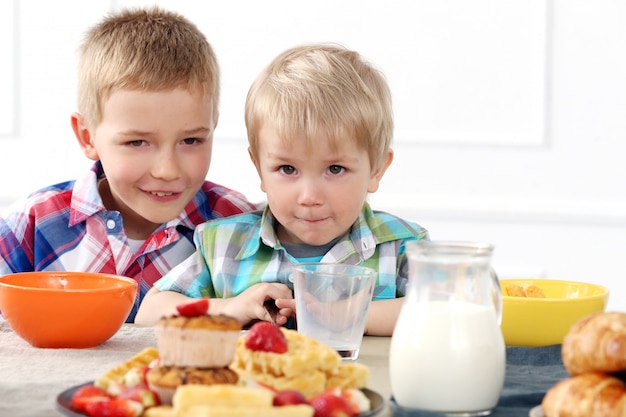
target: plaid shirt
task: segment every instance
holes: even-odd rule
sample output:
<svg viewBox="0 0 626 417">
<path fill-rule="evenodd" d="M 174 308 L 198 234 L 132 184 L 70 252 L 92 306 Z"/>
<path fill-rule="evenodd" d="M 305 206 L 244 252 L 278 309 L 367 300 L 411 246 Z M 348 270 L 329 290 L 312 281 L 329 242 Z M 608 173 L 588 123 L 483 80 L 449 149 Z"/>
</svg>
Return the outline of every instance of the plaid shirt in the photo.
<svg viewBox="0 0 626 417">
<path fill-rule="evenodd" d="M 243 195 L 211 182 L 205 182 L 202 188 L 179 216 L 161 226 L 145 241 L 137 252 L 132 251 L 124 230 L 122 218 L 119 212 L 105 210 L 96 183 L 105 176 L 100 163 L 96 162 L 87 175 L 81 179 L 50 186 L 36 192 L 10 206 L 0 219 L 0 275 L 26 271 L 86 271 L 116 274 L 134 278 L 139 283 L 139 294 L 127 321 L 132 322 L 139 304 L 145 294 L 156 281 L 176 265 L 194 253 L 193 232 L 195 226 L 208 220 L 254 210 L 256 206 L 248 202 Z"/>
<path fill-rule="evenodd" d="M 208 222 L 197 227 L 193 240 L 199 250 L 155 283 L 155 287 L 162 291 L 169 290 L 179 292 L 195 298 L 204 296 L 223 298 L 236 296 L 251 286 L 261 282 L 281 282 L 293 288 L 289 279 L 292 264 L 300 262 L 282 247 L 274 232 L 274 219 L 267 206 L 264 212 L 258 211 Z M 420 226 L 383 212 L 374 212 L 366 202 L 360 215 L 351 228 L 350 233 L 340 240 L 322 257 L 321 262 L 363 265 L 376 269 L 379 273 L 377 285 L 374 292 L 374 300 L 402 297 L 405 292 L 408 269 L 404 242 L 412 240 L 428 239 L 428 232 Z"/>
</svg>

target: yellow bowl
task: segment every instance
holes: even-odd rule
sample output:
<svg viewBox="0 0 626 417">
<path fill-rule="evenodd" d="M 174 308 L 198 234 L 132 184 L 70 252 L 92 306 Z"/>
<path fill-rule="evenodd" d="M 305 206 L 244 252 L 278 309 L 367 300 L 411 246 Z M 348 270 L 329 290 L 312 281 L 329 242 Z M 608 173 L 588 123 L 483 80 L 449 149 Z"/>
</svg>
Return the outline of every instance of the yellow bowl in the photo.
<svg viewBox="0 0 626 417">
<path fill-rule="evenodd" d="M 543 346 L 560 344 L 572 325 L 585 316 L 594 312 L 605 310 L 609 295 L 608 289 L 599 285 L 588 283 L 572 281 L 544 279 L 504 279 L 500 281 L 503 305 L 501 326 L 506 346 Z M 507 287 L 511 285 L 518 285 L 525 289 L 530 285 L 536 285 L 545 294 L 545 298 L 513 296 L 507 295 Z"/>
</svg>

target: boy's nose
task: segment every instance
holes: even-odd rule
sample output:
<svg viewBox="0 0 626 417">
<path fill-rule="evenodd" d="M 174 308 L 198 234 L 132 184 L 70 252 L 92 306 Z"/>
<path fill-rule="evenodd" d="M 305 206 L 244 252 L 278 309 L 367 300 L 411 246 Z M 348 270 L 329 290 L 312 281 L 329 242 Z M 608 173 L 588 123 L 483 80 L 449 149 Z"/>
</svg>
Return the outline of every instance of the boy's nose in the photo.
<svg viewBox="0 0 626 417">
<path fill-rule="evenodd" d="M 306 180 L 302 182 L 300 191 L 298 195 L 298 204 L 303 205 L 311 206 L 318 205 L 322 204 L 323 198 L 323 189 L 321 184 L 314 180 Z"/>
<path fill-rule="evenodd" d="M 180 175 L 180 165 L 174 155 L 167 154 L 169 155 L 158 155 L 153 164 L 152 169 L 152 174 L 155 178 L 159 178 L 164 180 L 169 181 L 177 179 Z"/>
</svg>

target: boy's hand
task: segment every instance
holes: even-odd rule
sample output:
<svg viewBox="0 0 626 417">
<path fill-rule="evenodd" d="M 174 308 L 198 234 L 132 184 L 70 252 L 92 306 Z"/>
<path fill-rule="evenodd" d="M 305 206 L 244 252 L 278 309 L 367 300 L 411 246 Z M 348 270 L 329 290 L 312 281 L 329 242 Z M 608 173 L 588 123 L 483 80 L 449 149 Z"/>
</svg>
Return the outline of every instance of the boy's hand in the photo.
<svg viewBox="0 0 626 417">
<path fill-rule="evenodd" d="M 292 299 L 292 292 L 290 288 L 283 284 L 279 283 L 260 283 L 252 286 L 237 296 L 228 299 L 228 305 L 224 306 L 223 313 L 236 318 L 243 323 L 247 323 L 254 320 L 260 320 L 272 322 L 281 325 L 285 324 L 290 317 L 294 314 L 294 310 L 290 307 L 282 308 L 277 305 L 274 300 L 283 299 Z"/>
<path fill-rule="evenodd" d="M 296 308 L 296 304 L 295 300 L 292 295 L 290 298 L 286 298 L 276 299 L 275 302 L 275 306 L 280 309 L 288 309 L 292 311 L 295 316 Z"/>
</svg>

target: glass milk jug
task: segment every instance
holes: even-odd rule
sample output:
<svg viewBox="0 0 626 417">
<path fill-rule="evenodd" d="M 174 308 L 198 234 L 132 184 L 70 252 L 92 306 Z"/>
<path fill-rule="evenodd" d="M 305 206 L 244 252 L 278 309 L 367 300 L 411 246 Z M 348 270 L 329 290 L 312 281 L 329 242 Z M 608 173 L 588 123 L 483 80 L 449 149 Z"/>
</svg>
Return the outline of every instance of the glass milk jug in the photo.
<svg viewBox="0 0 626 417">
<path fill-rule="evenodd" d="M 477 416 L 489 414 L 496 406 L 503 386 L 505 370 L 505 346 L 500 327 L 502 301 L 498 280 L 490 265 L 493 246 L 487 243 L 442 241 L 413 241 L 406 244 L 409 272 L 406 296 L 391 340 L 390 357 L 390 379 L 393 397 L 400 407 L 429 410 L 455 416 Z"/>
</svg>

